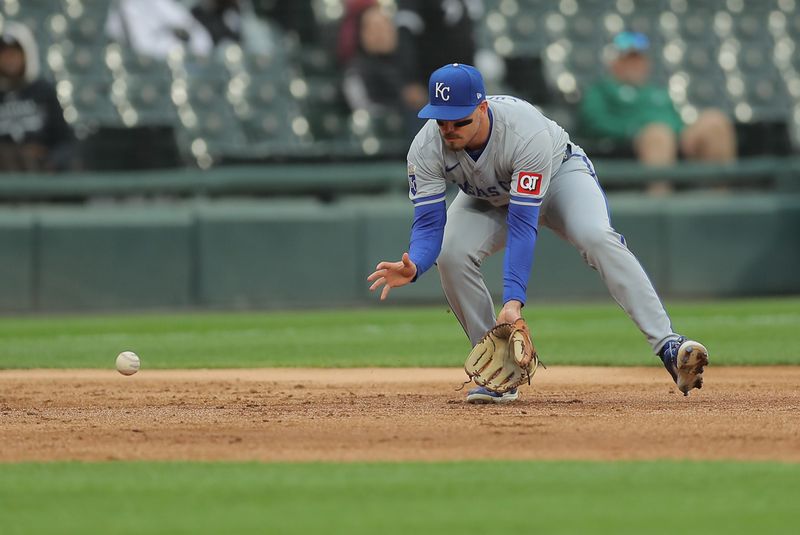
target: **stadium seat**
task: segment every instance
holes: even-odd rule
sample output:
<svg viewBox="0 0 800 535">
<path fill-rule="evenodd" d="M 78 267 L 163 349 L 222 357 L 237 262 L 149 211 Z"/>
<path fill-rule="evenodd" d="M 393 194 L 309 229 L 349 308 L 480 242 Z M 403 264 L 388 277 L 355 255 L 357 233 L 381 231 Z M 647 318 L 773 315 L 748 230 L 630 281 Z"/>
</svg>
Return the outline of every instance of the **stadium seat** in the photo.
<svg viewBox="0 0 800 535">
<path fill-rule="evenodd" d="M 698 76 L 690 77 L 686 89 L 686 99 L 688 103 L 699 110 L 710 107 L 714 107 L 719 108 L 725 111 L 731 111 L 731 105 L 727 93 L 719 89 L 725 85 L 725 78 L 722 76 L 702 76 Z"/>
<path fill-rule="evenodd" d="M 75 9 L 67 8 L 64 13 L 55 13 L 47 19 L 46 29 L 52 43 L 66 40 L 86 46 L 97 47 L 104 46 L 108 41 L 104 31 L 104 27 L 108 9 L 108 4 L 94 5 L 91 9 L 85 8 Z M 77 3 L 73 6 L 83 6 Z"/>
<path fill-rule="evenodd" d="M 44 27 L 46 22 L 50 16 L 58 12 L 60 7 L 57 2 L 45 0 L 0 0 L 0 6 L 3 16 L 8 19 L 20 22 L 29 27 L 34 34 L 38 36 L 44 33 Z"/>
<path fill-rule="evenodd" d="M 289 90 L 288 84 L 282 80 L 277 80 L 273 78 L 258 78 L 249 78 L 246 84 L 242 89 L 242 98 L 251 106 L 258 109 L 269 109 L 277 107 L 294 107 Z"/>
<path fill-rule="evenodd" d="M 720 67 L 715 56 L 715 50 L 711 49 L 690 49 L 685 52 L 683 62 L 681 66 L 688 72 L 693 75 L 701 75 L 713 72 L 718 72 Z"/>
<path fill-rule="evenodd" d="M 238 44 L 230 43 L 221 45 L 218 50 L 219 62 L 224 64 L 232 76 L 245 73 L 249 76 L 267 78 L 265 77 L 278 78 L 282 76 L 288 78 L 293 68 L 293 64 L 288 56 L 288 52 L 278 40 L 272 54 L 255 54 L 245 52 Z"/>
<path fill-rule="evenodd" d="M 168 61 L 172 70 L 171 96 L 178 118 L 176 125 L 176 138 L 178 147 L 186 162 L 196 164 L 203 169 L 224 160 L 227 155 L 237 156 L 246 144 L 246 140 L 240 124 L 229 102 L 226 98 L 230 76 L 224 65 L 216 58 L 185 58 L 173 55 Z"/>
<path fill-rule="evenodd" d="M 300 111 L 308 121 L 312 138 L 316 140 L 331 140 L 346 134 L 346 127 L 344 119 L 348 109 L 342 97 L 338 83 L 338 79 L 325 76 L 299 78 L 293 80 L 290 89 L 299 106 Z"/>
<path fill-rule="evenodd" d="M 208 108 L 213 107 L 221 102 L 225 102 L 224 98 L 230 78 L 224 70 L 200 63 L 193 63 L 186 66 L 186 72 L 174 74 L 172 82 L 184 90 L 186 99 L 192 107 Z"/>
<path fill-rule="evenodd" d="M 348 127 L 355 144 L 354 152 L 358 155 L 370 157 L 376 156 L 391 157 L 402 157 L 408 149 L 408 143 L 405 119 L 400 112 L 392 110 L 385 110 L 369 112 L 365 110 L 356 110 L 349 116 Z"/>
<path fill-rule="evenodd" d="M 740 41 L 751 43 L 761 41 L 771 41 L 770 33 L 767 30 L 767 17 L 763 14 L 748 12 L 744 12 L 731 17 L 732 23 L 732 35 Z"/>
<path fill-rule="evenodd" d="M 597 17 L 600 13 L 594 13 L 580 12 L 569 18 L 566 27 L 565 35 L 574 43 L 591 44 L 597 47 L 602 47 L 606 40 L 602 27 L 598 22 Z"/>
<path fill-rule="evenodd" d="M 310 139 L 302 133 L 307 131 L 307 126 L 303 125 L 300 116 L 288 114 L 281 107 L 269 110 L 251 110 L 243 116 L 237 116 L 243 130 L 246 141 L 238 155 L 241 158 L 274 161 L 284 161 L 307 156 L 314 156 L 314 148 Z"/>
<path fill-rule="evenodd" d="M 103 60 L 103 51 L 93 46 L 78 44 L 69 41 L 62 41 L 51 46 L 47 53 L 47 62 L 56 80 L 65 77 L 83 76 L 98 77 L 110 77 L 110 72 Z"/>
<path fill-rule="evenodd" d="M 177 119 L 174 105 L 171 100 L 171 89 L 172 75 L 166 63 L 148 56 L 142 56 L 123 46 L 113 43 L 105 48 L 105 63 L 111 71 L 114 80 L 112 84 L 112 98 L 124 122 L 130 126 L 140 125 L 161 126 L 172 125 Z"/>
<path fill-rule="evenodd" d="M 105 63 L 115 76 L 134 75 L 157 77 L 168 79 L 172 77 L 171 71 L 166 63 L 150 56 L 138 54 L 126 46 L 115 43 L 107 45 L 105 52 Z"/>
<path fill-rule="evenodd" d="M 786 30 L 789 36 L 793 38 L 795 41 L 800 40 L 800 10 L 795 10 L 795 11 L 786 15 L 787 19 Z"/>
<path fill-rule="evenodd" d="M 787 117 L 789 108 L 789 99 L 784 85 L 781 79 L 750 77 L 744 79 L 744 91 L 742 101 L 752 109 L 752 121 L 785 121 Z"/>
<path fill-rule="evenodd" d="M 122 126 L 121 118 L 111 99 L 111 78 L 106 76 L 73 76 L 59 81 L 58 86 L 60 99 L 65 110 L 65 116 L 69 119 L 70 115 L 67 111 L 71 105 L 77 114 L 71 122 L 82 128 L 91 130 L 103 126 Z M 62 90 L 64 84 L 71 88 L 69 92 Z"/>
<path fill-rule="evenodd" d="M 120 110 L 126 123 L 132 125 L 170 125 L 174 123 L 176 118 L 175 108 L 170 98 L 170 82 L 167 78 L 138 75 L 129 75 L 115 80 L 112 86 L 112 93 L 115 103 Z M 127 112 L 133 118 L 129 120 L 123 111 Z"/>
<path fill-rule="evenodd" d="M 241 154 L 246 145 L 246 141 L 239 122 L 234 116 L 231 110 L 225 106 L 201 107 L 189 107 L 183 106 L 177 111 L 180 119 L 177 126 L 176 135 L 178 147 L 187 163 L 195 163 L 201 167 L 206 167 L 224 160 L 226 156 L 236 157 Z"/>
</svg>

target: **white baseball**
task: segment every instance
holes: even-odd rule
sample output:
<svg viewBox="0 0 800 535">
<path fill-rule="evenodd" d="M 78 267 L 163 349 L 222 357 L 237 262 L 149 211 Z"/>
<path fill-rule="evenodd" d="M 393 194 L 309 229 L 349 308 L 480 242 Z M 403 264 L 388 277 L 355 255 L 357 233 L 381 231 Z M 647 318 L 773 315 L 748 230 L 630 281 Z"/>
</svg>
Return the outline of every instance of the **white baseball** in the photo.
<svg viewBox="0 0 800 535">
<path fill-rule="evenodd" d="M 137 354 L 131 351 L 123 351 L 116 357 L 116 369 L 123 375 L 129 376 L 134 374 L 140 369 L 140 359 Z"/>
</svg>

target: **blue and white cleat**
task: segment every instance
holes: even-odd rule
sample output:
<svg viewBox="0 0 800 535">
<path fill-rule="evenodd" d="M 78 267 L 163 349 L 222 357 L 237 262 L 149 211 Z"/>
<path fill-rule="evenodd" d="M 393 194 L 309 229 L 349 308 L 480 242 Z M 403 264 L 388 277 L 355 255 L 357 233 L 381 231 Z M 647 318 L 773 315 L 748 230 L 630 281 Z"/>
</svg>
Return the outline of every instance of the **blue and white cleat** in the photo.
<svg viewBox="0 0 800 535">
<path fill-rule="evenodd" d="M 478 404 L 503 403 L 508 403 L 518 399 L 519 396 L 517 387 L 501 394 L 491 391 L 482 386 L 480 386 L 469 391 L 466 399 L 467 403 Z"/>
<path fill-rule="evenodd" d="M 682 336 L 677 339 L 668 341 L 661 349 L 659 355 L 665 367 L 670 374 L 684 396 L 688 396 L 689 391 L 695 388 L 702 389 L 704 368 L 709 362 L 707 349 L 700 343 Z"/>
</svg>

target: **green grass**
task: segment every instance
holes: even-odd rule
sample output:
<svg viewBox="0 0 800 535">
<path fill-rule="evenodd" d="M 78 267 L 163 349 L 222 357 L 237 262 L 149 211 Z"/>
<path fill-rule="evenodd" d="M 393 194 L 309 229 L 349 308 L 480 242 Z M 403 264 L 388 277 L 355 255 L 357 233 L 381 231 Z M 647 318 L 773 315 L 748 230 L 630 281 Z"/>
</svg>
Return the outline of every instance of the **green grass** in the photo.
<svg viewBox="0 0 800 535">
<path fill-rule="evenodd" d="M 800 465 L 772 463 L 677 462 L 467 462 L 462 463 L 334 464 L 73 463 L 0 465 L 0 518 L 4 535 L 45 533 L 76 534 L 219 534 L 226 533 L 335 534 L 437 534 L 481 532 L 563 534 L 656 534 L 697 533 L 710 534 L 797 533 L 797 504 L 800 499 Z"/>
<path fill-rule="evenodd" d="M 461 327 L 445 306 L 418 308 L 383 306 L 368 309 L 255 313 L 208 313 L 0 318 L 0 368 L 107 368 L 119 351 L 131 348 L 143 358 L 143 368 L 203 368 L 297 366 L 343 367 L 362 366 L 460 366 L 469 348 Z M 708 345 L 715 365 L 754 364 L 800 364 L 800 298 L 780 298 L 668 304 L 668 309 L 675 329 Z M 616 304 L 582 305 L 533 304 L 526 311 L 540 355 L 547 364 L 618 365 L 659 365 L 639 331 Z"/>
</svg>

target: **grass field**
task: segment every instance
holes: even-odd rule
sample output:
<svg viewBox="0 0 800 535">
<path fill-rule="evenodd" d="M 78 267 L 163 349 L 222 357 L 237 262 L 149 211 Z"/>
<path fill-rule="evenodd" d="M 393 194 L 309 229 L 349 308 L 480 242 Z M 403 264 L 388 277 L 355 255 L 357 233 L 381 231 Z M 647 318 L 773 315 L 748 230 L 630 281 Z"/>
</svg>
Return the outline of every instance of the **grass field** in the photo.
<svg viewBox="0 0 800 535">
<path fill-rule="evenodd" d="M 446 307 L 409 308 L 390 306 L 370 309 L 257 313 L 209 313 L 169 314 L 0 318 L 0 368 L 105 368 L 111 366 L 118 351 L 130 348 L 141 356 L 144 368 L 218 368 L 296 366 L 333 367 L 378 366 L 460 366 L 469 348 L 461 327 Z M 800 298 L 784 298 L 667 304 L 675 330 L 705 343 L 710 348 L 714 365 L 739 365 L 800 364 Z M 546 363 L 590 365 L 659 365 L 641 334 L 623 312 L 614 304 L 584 305 L 533 305 L 526 311 L 540 355 Z"/>
<path fill-rule="evenodd" d="M 616 534 L 704 533 L 708 534 L 795 533 L 800 499 L 800 464 L 683 462 L 484 462 L 460 463 L 246 464 L 230 463 L 102 463 L 0 464 L 0 531 L 3 535 L 36 533 L 169 534 L 262 533 L 343 533 L 354 534 L 510 532 L 553 534 L 611 533 Z M 453 315 L 443 306 L 425 308 L 385 307 L 363 310 L 268 313 L 214 313 L 0 318 L 0 368 L 112 368 L 115 355 L 124 348 L 139 352 L 145 368 L 217 368 L 287 366 L 460 366 L 469 347 Z M 713 366 L 800 364 L 800 298 L 667 304 L 676 330 L 703 341 L 711 350 Z M 527 311 L 541 355 L 549 364 L 660 365 L 638 331 L 614 304 L 587 305 L 537 305 Z"/>
<path fill-rule="evenodd" d="M 480 532 L 562 534 L 648 534 L 701 533 L 708 534 L 795 533 L 800 482 L 800 466 L 764 463 L 627 462 L 623 463 L 553 462 L 475 462 L 430 464 L 207 464 L 197 463 L 29 464 L 0 466 L 0 509 L 4 535 L 36 533 L 173 534 L 271 533 L 292 534 L 343 533 L 352 534 L 439 534 Z"/>
</svg>

